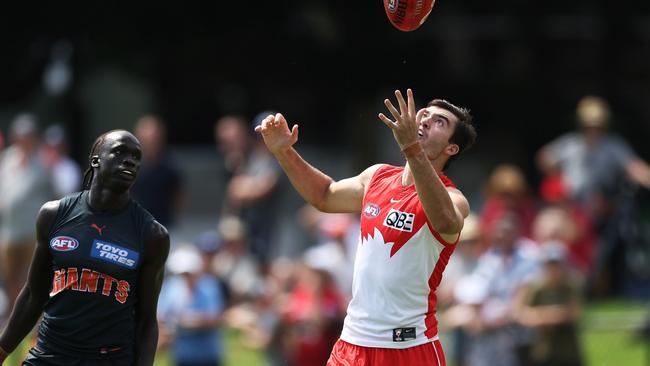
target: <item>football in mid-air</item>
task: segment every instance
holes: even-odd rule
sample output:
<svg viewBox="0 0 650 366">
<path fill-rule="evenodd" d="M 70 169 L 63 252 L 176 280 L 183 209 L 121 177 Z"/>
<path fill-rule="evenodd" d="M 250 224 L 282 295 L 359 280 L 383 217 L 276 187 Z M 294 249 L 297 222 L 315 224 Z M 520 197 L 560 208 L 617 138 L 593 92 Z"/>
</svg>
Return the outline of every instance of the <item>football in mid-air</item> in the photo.
<svg viewBox="0 0 650 366">
<path fill-rule="evenodd" d="M 383 0 L 385 12 L 391 23 L 398 29 L 405 32 L 414 30 L 420 27 L 427 18 L 431 11 L 436 0 Z"/>
</svg>

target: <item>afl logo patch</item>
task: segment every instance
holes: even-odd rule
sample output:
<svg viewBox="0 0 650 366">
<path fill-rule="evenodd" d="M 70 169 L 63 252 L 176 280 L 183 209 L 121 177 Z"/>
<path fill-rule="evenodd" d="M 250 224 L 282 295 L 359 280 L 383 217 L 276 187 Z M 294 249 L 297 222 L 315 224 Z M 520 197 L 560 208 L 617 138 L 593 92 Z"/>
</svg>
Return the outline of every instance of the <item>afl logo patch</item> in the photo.
<svg viewBox="0 0 650 366">
<path fill-rule="evenodd" d="M 368 218 L 374 218 L 380 215 L 380 207 L 374 203 L 370 203 L 365 206 L 365 207 L 363 211 L 363 215 Z"/>
<path fill-rule="evenodd" d="M 51 239 L 50 243 L 50 247 L 54 250 L 58 251 L 63 252 L 71 251 L 77 249 L 79 246 L 79 242 L 75 238 L 64 236 L 58 236 Z"/>
</svg>

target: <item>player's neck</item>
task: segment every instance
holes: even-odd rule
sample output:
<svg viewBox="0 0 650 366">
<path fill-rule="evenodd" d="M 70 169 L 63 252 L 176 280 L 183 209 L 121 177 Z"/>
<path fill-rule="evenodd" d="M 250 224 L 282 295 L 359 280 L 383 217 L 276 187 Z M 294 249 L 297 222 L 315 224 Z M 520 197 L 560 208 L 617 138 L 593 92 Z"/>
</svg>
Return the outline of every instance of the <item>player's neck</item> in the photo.
<svg viewBox="0 0 650 366">
<path fill-rule="evenodd" d="M 107 212 L 118 211 L 124 208 L 128 203 L 130 199 L 129 191 L 127 191 L 120 193 L 116 193 L 104 187 L 91 186 L 88 197 L 88 203 L 94 210 Z"/>
<path fill-rule="evenodd" d="M 407 160 L 403 173 L 402 178 L 402 186 L 406 186 L 414 184 L 414 178 L 412 172 L 412 170 Z M 436 172 L 438 174 L 442 173 L 445 163 L 439 159 L 429 159 L 429 161 Z"/>
</svg>

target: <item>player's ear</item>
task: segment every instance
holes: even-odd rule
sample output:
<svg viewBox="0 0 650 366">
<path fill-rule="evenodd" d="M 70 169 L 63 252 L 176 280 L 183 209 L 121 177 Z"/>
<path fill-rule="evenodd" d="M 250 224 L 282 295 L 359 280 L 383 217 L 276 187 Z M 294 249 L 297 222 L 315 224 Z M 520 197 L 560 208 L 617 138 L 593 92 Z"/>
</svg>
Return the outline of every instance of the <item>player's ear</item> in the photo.
<svg viewBox="0 0 650 366">
<path fill-rule="evenodd" d="M 98 155 L 95 155 L 91 157 L 91 161 L 90 163 L 91 167 L 95 168 L 99 167 L 100 160 Z"/>
<path fill-rule="evenodd" d="M 448 155 L 452 156 L 458 154 L 460 150 L 459 146 L 456 144 L 452 144 L 449 144 L 445 149 Z"/>
</svg>

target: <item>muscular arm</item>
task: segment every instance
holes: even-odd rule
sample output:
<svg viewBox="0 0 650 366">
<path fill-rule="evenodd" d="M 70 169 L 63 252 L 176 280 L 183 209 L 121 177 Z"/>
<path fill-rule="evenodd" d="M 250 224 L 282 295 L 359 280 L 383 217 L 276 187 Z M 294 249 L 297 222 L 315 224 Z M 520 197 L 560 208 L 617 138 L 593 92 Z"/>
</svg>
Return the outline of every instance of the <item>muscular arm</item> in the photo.
<svg viewBox="0 0 650 366">
<path fill-rule="evenodd" d="M 416 118 L 415 104 L 412 91 L 408 88 L 407 93 L 408 102 L 404 100 L 400 90 L 395 93 L 400 108 L 399 112 L 387 98 L 384 103 L 395 119 L 395 123 L 382 114 L 378 116 L 386 125 L 392 129 L 395 139 L 407 158 L 408 168 L 413 176 L 418 196 L 429 221 L 436 230 L 447 241 L 455 241 L 464 224 L 464 219 L 469 213 L 469 204 L 461 192 L 457 189 L 445 187 L 429 159 L 420 144 L 417 133 L 418 125 Z"/>
<path fill-rule="evenodd" d="M 425 212 L 432 225 L 443 237 L 447 241 L 455 241 L 457 235 L 463 227 L 464 219 L 469 213 L 469 204 L 461 192 L 454 188 L 446 188 L 423 151 L 419 153 L 411 156 L 407 155 L 407 160 L 415 181 L 416 190 Z"/>
<path fill-rule="evenodd" d="M 256 131 L 262 133 L 266 145 L 276 158 L 287 175 L 293 186 L 306 201 L 319 210 L 325 212 L 344 212 L 357 213 L 361 211 L 362 202 L 366 187 L 379 165 L 371 166 L 356 176 L 338 181 L 334 180 L 305 161 L 292 146 L 298 139 L 298 126 L 294 125 L 290 132 L 287 123 L 281 114 L 270 116 L 263 120 L 261 125 L 256 127 Z"/>
<path fill-rule="evenodd" d="M 154 221 L 149 229 L 145 239 L 145 258 L 141 267 L 138 282 L 138 304 L 136 318 L 136 365 L 153 365 L 158 339 L 158 328 L 156 314 L 158 299 L 163 280 L 164 270 L 164 265 L 168 255 L 170 245 L 168 232 L 162 225 Z"/>
<path fill-rule="evenodd" d="M 12 352 L 32 329 L 38 320 L 49 297 L 50 286 L 52 281 L 51 258 L 49 250 L 48 233 L 57 213 L 59 201 L 51 201 L 42 206 L 37 217 L 36 228 L 37 243 L 29 270 L 27 281 L 16 300 L 7 325 L 0 336 L 0 347 L 8 353 Z M 0 353 L 0 363 L 5 359 Z"/>
</svg>

